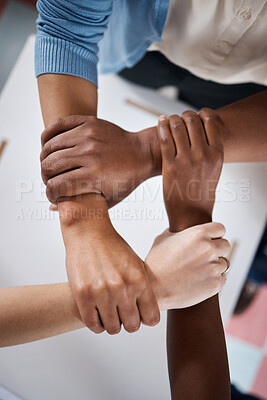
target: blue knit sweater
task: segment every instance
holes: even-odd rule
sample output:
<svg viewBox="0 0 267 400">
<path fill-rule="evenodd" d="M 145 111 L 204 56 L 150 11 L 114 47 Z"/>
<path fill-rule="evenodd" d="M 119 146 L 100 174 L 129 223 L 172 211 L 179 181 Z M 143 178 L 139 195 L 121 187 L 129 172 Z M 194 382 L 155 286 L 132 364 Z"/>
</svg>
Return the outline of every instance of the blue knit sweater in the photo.
<svg viewBox="0 0 267 400">
<path fill-rule="evenodd" d="M 160 41 L 167 15 L 170 0 L 38 0 L 37 7 L 39 14 L 37 21 L 37 33 L 35 57 L 36 76 L 47 73 L 72 75 L 84 78 L 97 85 L 97 71 L 98 55 L 100 59 L 100 72 L 106 73 L 111 72 L 117 72 L 126 67 L 130 67 L 137 63 L 144 55 L 150 44 L 155 41 Z"/>
</svg>

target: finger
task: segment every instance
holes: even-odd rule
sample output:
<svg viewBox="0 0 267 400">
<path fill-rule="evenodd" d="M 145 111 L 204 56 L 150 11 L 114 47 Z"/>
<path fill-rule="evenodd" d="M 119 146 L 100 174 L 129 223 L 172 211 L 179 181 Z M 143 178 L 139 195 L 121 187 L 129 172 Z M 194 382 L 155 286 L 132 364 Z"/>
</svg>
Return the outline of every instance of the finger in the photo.
<svg viewBox="0 0 267 400">
<path fill-rule="evenodd" d="M 73 157 L 73 153 L 72 153 L 71 149 L 64 149 L 50 155 L 45 159 L 41 162 L 41 170 L 43 182 L 46 184 L 48 180 L 58 175 L 71 170 L 83 167 L 81 162 L 81 158 Z"/>
<path fill-rule="evenodd" d="M 199 113 L 200 116 L 204 125 L 205 130 L 207 138 L 209 145 L 214 147 L 222 151 L 223 151 L 222 129 L 222 125 L 223 125 L 221 118 L 219 117 L 217 113 L 210 109 L 206 108 L 203 108 Z"/>
<path fill-rule="evenodd" d="M 55 152 L 61 150 L 74 147 L 77 143 L 78 129 L 74 128 L 74 129 L 66 131 L 66 132 L 59 134 L 51 139 L 45 143 L 42 149 L 40 156 L 40 161 L 42 162 L 46 157 Z"/>
<path fill-rule="evenodd" d="M 216 249 L 216 253 L 218 257 L 223 257 L 230 253 L 231 247 L 229 241 L 223 238 L 221 239 L 215 239 L 213 243 Z"/>
<path fill-rule="evenodd" d="M 155 296 L 151 288 L 146 288 L 148 289 L 145 289 L 137 300 L 137 302 L 142 321 L 145 325 L 152 326 L 153 326 L 157 325 L 160 321 L 160 313 L 157 301 Z"/>
<path fill-rule="evenodd" d="M 211 239 L 216 239 L 220 238 L 224 236 L 226 232 L 225 226 L 223 224 L 214 222 L 209 222 L 211 223 L 207 223 L 200 225 L 201 229 L 203 229 L 208 235 Z"/>
<path fill-rule="evenodd" d="M 176 149 L 176 154 L 182 153 L 186 150 L 190 149 L 190 142 L 187 130 L 185 125 L 182 119 L 177 115 L 173 115 L 169 118 L 170 124 L 170 126 L 173 138 L 175 143 Z"/>
<path fill-rule="evenodd" d="M 103 325 L 105 329 L 110 335 L 114 335 L 119 333 L 121 329 L 121 322 L 119 318 L 118 312 L 116 304 L 106 303 L 102 303 L 104 304 L 98 305 L 98 308 Z"/>
<path fill-rule="evenodd" d="M 219 257 L 219 262 L 220 266 L 219 273 L 224 275 L 226 276 L 230 268 L 230 262 L 227 258 L 223 257 Z"/>
<path fill-rule="evenodd" d="M 132 333 L 136 332 L 140 328 L 140 324 L 141 324 L 139 311 L 135 300 L 131 303 L 123 301 L 118 306 L 118 311 L 120 319 L 124 327 L 127 332 Z"/>
<path fill-rule="evenodd" d="M 166 116 L 161 116 L 158 121 L 157 132 L 161 150 L 162 158 L 162 163 L 167 162 L 171 162 L 174 158 L 176 154 L 176 151 L 174 141 L 171 132 L 169 124 L 169 122 Z"/>
<path fill-rule="evenodd" d="M 81 125 L 89 118 L 85 116 L 67 116 L 69 117 L 61 118 L 57 119 L 50 124 L 45 129 L 42 133 L 41 138 L 41 142 L 43 148 L 44 144 L 55 136 L 62 133 L 75 128 L 76 127 Z"/>
<path fill-rule="evenodd" d="M 192 149 L 193 148 L 200 149 L 208 145 L 204 129 L 200 118 L 195 112 L 191 111 L 187 111 L 182 114 L 182 118 L 187 128 L 188 133 Z"/>
<path fill-rule="evenodd" d="M 64 198 L 90 193 L 101 193 L 97 189 L 96 184 L 88 180 L 88 175 L 83 168 L 79 168 L 66 172 L 48 180 L 46 187 L 46 194 L 48 199 L 51 203 L 56 204 L 59 199 Z"/>
<path fill-rule="evenodd" d="M 212 263 L 212 267 L 214 271 L 216 276 L 220 277 L 226 270 L 228 266 L 228 264 L 225 258 L 223 257 L 219 257 L 216 261 Z"/>
<path fill-rule="evenodd" d="M 78 306 L 81 317 L 83 321 L 88 328 L 95 333 L 102 333 L 104 330 L 103 324 L 101 322 L 98 311 L 95 306 L 95 305 L 89 302 L 86 302 L 83 306 L 78 305 Z"/>
</svg>

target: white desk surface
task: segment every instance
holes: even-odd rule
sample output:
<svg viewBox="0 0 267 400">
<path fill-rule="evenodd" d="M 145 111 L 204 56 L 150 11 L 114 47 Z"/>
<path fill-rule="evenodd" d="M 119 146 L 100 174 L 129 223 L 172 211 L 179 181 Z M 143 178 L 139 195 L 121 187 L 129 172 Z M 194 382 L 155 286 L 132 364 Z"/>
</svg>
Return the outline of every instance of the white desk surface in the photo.
<svg viewBox="0 0 267 400">
<path fill-rule="evenodd" d="M 85 329 L 47 340 L 0 350 L 0 383 L 27 400 L 86 400 L 126 400 L 146 399 L 161 400 L 170 398 L 168 384 L 165 347 L 165 315 L 163 312 L 161 325 L 153 329 L 144 327 L 134 335 L 124 333 L 112 338 L 106 334 L 96 336 Z M 48 212 L 48 202 L 45 198 L 44 188 L 41 184 L 39 159 L 40 145 L 40 133 L 43 128 L 34 73 L 34 37 L 30 37 L 12 72 L 0 99 L 0 139 L 8 139 L 8 144 L 0 163 L 1 200 L 0 257 L 0 286 L 7 286 L 50 283 L 65 281 L 64 250 L 59 227 L 57 214 Z M 265 223 L 267 190 L 266 186 L 267 164 L 233 164 L 224 166 L 213 220 L 222 222 L 227 226 L 229 240 L 238 242 L 232 262 L 232 267 L 227 284 L 221 296 L 222 310 L 225 322 L 229 317 L 234 307 L 255 252 Z M 161 177 L 151 179 L 136 190 L 129 198 L 110 212 L 115 226 L 140 256 L 145 257 L 155 236 L 168 226 L 164 210 L 161 189 Z M 171 101 L 152 91 L 139 88 L 111 75 L 100 78 L 99 97 L 99 117 L 109 120 L 133 131 L 156 124 L 157 118 L 126 103 L 125 98 L 131 99 L 166 114 L 180 113 L 188 107 L 184 103 Z M 134 216 L 132 210 L 139 210 Z"/>
</svg>

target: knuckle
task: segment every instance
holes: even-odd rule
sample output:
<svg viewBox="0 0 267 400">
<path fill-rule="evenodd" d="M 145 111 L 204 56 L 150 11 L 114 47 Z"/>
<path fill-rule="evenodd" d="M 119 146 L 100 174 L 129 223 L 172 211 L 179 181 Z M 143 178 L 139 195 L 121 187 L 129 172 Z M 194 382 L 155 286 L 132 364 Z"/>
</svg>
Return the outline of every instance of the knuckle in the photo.
<svg viewBox="0 0 267 400">
<path fill-rule="evenodd" d="M 42 144 L 46 142 L 47 130 L 46 128 L 43 132 L 42 130 L 41 137 L 41 142 Z"/>
<path fill-rule="evenodd" d="M 209 108 L 202 108 L 199 113 L 200 117 L 206 121 L 212 122 L 217 124 L 221 122 L 221 119 L 217 113 L 213 110 Z"/>
<path fill-rule="evenodd" d="M 87 320 L 86 316 L 83 321 L 88 328 L 96 334 L 101 333 L 104 331 L 103 327 L 101 326 L 99 322 L 96 321 L 89 318 Z"/>
<path fill-rule="evenodd" d="M 79 116 L 75 115 L 70 115 L 64 118 L 62 118 L 62 121 L 60 121 L 63 125 L 63 121 L 64 122 L 68 124 L 80 124 L 81 122 L 81 118 Z"/>
<path fill-rule="evenodd" d="M 197 120 L 197 114 L 195 112 L 191 111 L 185 111 L 184 113 L 183 111 L 182 117 L 188 122 L 193 122 Z"/>
<path fill-rule="evenodd" d="M 95 116 L 91 115 L 87 117 L 86 122 L 88 124 L 96 124 L 98 122 L 98 118 Z"/>
<path fill-rule="evenodd" d="M 53 127 L 57 125 L 57 126 L 61 125 L 60 126 L 63 124 L 64 118 L 57 118 L 51 123 L 52 124 L 48 126 L 51 127 Z"/>
<path fill-rule="evenodd" d="M 206 238 L 206 233 L 203 228 L 199 227 L 201 226 L 197 226 L 195 227 L 194 228 L 194 236 L 197 241 L 202 240 L 205 238 Z M 207 243 L 204 244 L 207 245 Z"/>
<path fill-rule="evenodd" d="M 197 152 L 195 153 L 194 154 L 193 161 L 194 165 L 198 166 L 200 168 L 205 168 L 205 167 L 209 161 L 208 156 L 204 150 L 204 148 L 199 148 Z"/>
<path fill-rule="evenodd" d="M 109 282 L 109 284 L 108 288 L 109 292 L 120 292 L 124 291 L 125 287 L 125 283 L 121 277 L 118 277 Z"/>
<path fill-rule="evenodd" d="M 45 156 L 49 154 L 50 154 L 51 150 L 52 150 L 51 145 L 51 141 L 49 141 L 45 143 L 42 150 L 43 155 Z"/>
<path fill-rule="evenodd" d="M 106 328 L 108 334 L 112 335 L 116 335 L 116 334 L 120 333 L 121 329 L 121 327 L 119 326 L 113 326 Z"/>
<path fill-rule="evenodd" d="M 156 313 L 154 314 L 153 314 L 148 318 L 147 323 L 148 326 L 153 326 L 157 325 L 160 321 L 160 313 Z"/>
<path fill-rule="evenodd" d="M 95 155 L 97 153 L 98 147 L 98 143 L 94 140 L 91 138 L 88 143 L 86 147 L 84 149 L 85 155 Z"/>
<path fill-rule="evenodd" d="M 208 267 L 207 274 L 210 278 L 217 279 L 221 274 L 221 270 L 220 263 L 217 261 L 213 261 L 206 267 Z"/>
<path fill-rule="evenodd" d="M 88 301 L 92 301 L 94 300 L 94 296 L 93 285 L 90 283 L 76 283 L 76 285 L 74 289 L 74 296 L 77 300 L 79 302 L 83 303 Z"/>
<path fill-rule="evenodd" d="M 182 127 L 182 124 L 178 116 L 176 115 L 172 115 L 170 118 L 170 123 L 174 129 L 178 129 Z"/>
<path fill-rule="evenodd" d="M 163 146 L 165 146 L 169 145 L 169 136 L 165 134 L 166 135 L 161 135 L 160 137 L 160 141 Z"/>
<path fill-rule="evenodd" d="M 54 180 L 55 179 L 49 179 L 46 184 L 46 191 L 49 193 L 53 193 L 55 195 L 57 192 L 58 194 L 58 188 Z"/>
<path fill-rule="evenodd" d="M 41 169 L 43 174 L 46 175 L 51 174 L 53 171 L 53 165 L 51 161 L 46 159 L 41 162 Z"/>
<path fill-rule="evenodd" d="M 125 330 L 129 333 L 133 333 L 138 331 L 140 327 L 140 323 L 125 323 L 124 326 Z"/>
<path fill-rule="evenodd" d="M 226 230 L 225 226 L 221 223 L 219 223 L 213 222 L 215 228 L 219 235 L 224 236 L 226 232 Z"/>
<path fill-rule="evenodd" d="M 53 192 L 48 191 L 46 187 L 46 196 L 49 201 L 53 204 L 56 205 L 57 203 L 57 199 L 53 194 Z"/>
<path fill-rule="evenodd" d="M 215 252 L 216 252 L 216 248 L 213 242 L 213 241 L 208 239 L 206 242 L 205 248 L 204 250 L 204 254 L 207 260 L 209 261 L 213 260 Z"/>
<path fill-rule="evenodd" d="M 49 132 L 49 130 L 47 126 L 46 130 L 45 128 L 41 135 L 41 143 L 44 145 L 46 143 Z M 52 123 L 51 125 L 49 127 L 52 127 Z"/>
<path fill-rule="evenodd" d="M 55 179 L 50 179 L 47 183 L 48 186 L 47 190 L 52 193 L 53 193 L 55 197 L 59 198 L 60 197 L 71 196 L 72 194 L 72 185 L 67 178 L 59 178 Z M 48 182 L 49 182 L 51 183 L 48 184 Z"/>
<path fill-rule="evenodd" d="M 106 284 L 102 281 L 98 281 L 100 282 L 95 282 L 88 285 L 88 293 L 90 293 L 91 294 L 93 299 L 96 299 L 104 296 L 104 294 L 106 294 L 108 290 Z"/>
<path fill-rule="evenodd" d="M 209 113 L 213 112 L 213 110 L 207 107 L 202 107 L 199 112 L 199 114 L 202 114 L 203 116 L 207 114 L 211 114 Z"/>
<path fill-rule="evenodd" d="M 144 273 L 144 272 L 137 269 L 136 269 L 132 271 L 131 272 L 130 277 L 130 281 L 132 285 L 140 287 L 144 287 L 146 284 Z"/>
<path fill-rule="evenodd" d="M 84 301 L 87 295 L 88 291 L 88 285 L 85 285 L 80 283 L 76 283 L 76 285 L 73 290 L 74 292 L 74 296 L 77 300 L 78 301 Z"/>
<path fill-rule="evenodd" d="M 91 117 L 88 117 L 85 123 L 84 123 L 86 135 L 89 138 L 94 137 L 97 130 L 97 118 L 93 116 L 89 116 Z"/>
<path fill-rule="evenodd" d="M 215 241 L 213 240 L 209 240 L 210 243 L 209 248 L 210 246 L 210 250 L 213 256 L 215 254 L 217 257 L 217 245 Z"/>
<path fill-rule="evenodd" d="M 47 193 L 52 194 L 54 191 L 55 193 L 55 187 L 53 179 L 51 179 L 47 181 L 46 187 L 46 191 Z"/>
</svg>

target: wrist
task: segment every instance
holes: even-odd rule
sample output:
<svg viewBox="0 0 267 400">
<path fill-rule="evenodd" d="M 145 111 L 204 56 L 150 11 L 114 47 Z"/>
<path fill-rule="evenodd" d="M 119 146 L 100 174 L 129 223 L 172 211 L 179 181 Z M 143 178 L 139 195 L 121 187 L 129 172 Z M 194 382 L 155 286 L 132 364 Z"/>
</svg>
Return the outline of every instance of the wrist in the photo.
<svg viewBox="0 0 267 400">
<path fill-rule="evenodd" d="M 165 310 L 168 308 L 167 305 L 168 294 L 165 286 L 160 280 L 158 276 L 154 273 L 146 262 L 145 261 L 144 265 L 147 275 L 148 278 L 155 296 L 157 300 L 158 304 L 160 310 Z"/>
<path fill-rule="evenodd" d="M 144 180 L 154 176 L 161 175 L 161 153 L 157 135 L 157 127 L 151 127 L 138 132 L 137 133 L 138 140 L 141 147 L 141 151 L 142 151 L 145 157 L 145 162 L 147 165 L 146 171 L 146 175 Z"/>
<path fill-rule="evenodd" d="M 109 217 L 107 204 L 105 199 L 101 194 L 91 193 L 89 194 L 80 196 L 76 196 L 64 201 L 58 202 L 58 207 L 62 231 L 67 232 L 72 232 L 78 235 L 79 233 L 84 234 L 85 231 L 89 233 L 91 232 L 95 234 L 100 231 L 108 227 L 112 226 Z"/>
<path fill-rule="evenodd" d="M 179 214 L 174 214 L 171 216 L 169 216 L 169 223 L 170 227 L 169 228 L 170 232 L 179 232 L 196 225 L 207 223 L 212 221 L 211 213 L 207 212 L 206 210 L 189 208 L 188 210 L 180 210 Z"/>
</svg>

